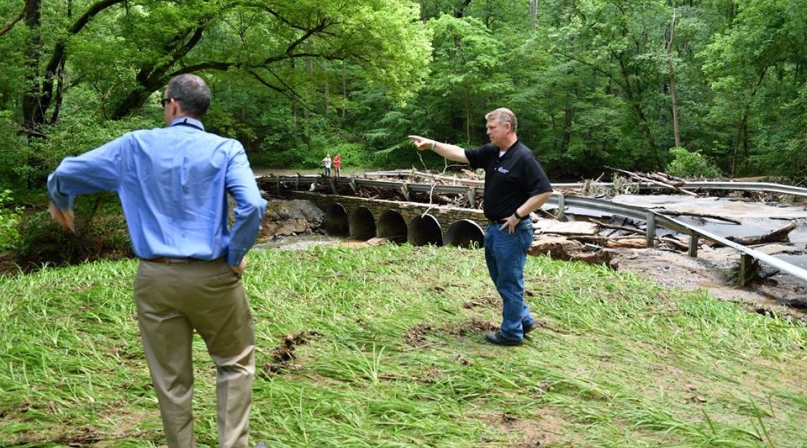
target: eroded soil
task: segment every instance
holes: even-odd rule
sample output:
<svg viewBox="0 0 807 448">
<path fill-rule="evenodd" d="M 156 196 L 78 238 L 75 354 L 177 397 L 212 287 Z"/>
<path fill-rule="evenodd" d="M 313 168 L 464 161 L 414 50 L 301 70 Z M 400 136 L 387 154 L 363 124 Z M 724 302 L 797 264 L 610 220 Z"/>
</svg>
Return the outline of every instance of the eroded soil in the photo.
<svg viewBox="0 0 807 448">
<path fill-rule="evenodd" d="M 798 279 L 786 274 L 773 274 L 764 268 L 759 271 L 763 275 L 771 275 L 766 278 L 759 278 L 742 287 L 737 286 L 734 278 L 739 265 L 739 254 L 731 249 L 724 248 L 711 251 L 700 251 L 697 258 L 692 258 L 683 253 L 650 249 L 622 249 L 615 252 L 612 265 L 617 271 L 628 270 L 641 276 L 654 280 L 666 288 L 690 291 L 705 289 L 716 299 L 745 304 L 750 311 L 768 315 L 778 315 L 801 320 L 807 324 L 807 285 Z"/>
</svg>

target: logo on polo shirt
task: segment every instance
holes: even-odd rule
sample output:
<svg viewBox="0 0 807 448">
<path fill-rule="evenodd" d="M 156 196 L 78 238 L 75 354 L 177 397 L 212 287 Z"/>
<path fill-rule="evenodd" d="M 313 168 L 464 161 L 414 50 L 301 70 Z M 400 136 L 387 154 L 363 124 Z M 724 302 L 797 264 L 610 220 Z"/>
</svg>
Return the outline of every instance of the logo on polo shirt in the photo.
<svg viewBox="0 0 807 448">
<path fill-rule="evenodd" d="M 506 174 L 510 171 L 502 167 L 498 167 L 497 170 L 499 172 L 503 174 Z"/>
</svg>

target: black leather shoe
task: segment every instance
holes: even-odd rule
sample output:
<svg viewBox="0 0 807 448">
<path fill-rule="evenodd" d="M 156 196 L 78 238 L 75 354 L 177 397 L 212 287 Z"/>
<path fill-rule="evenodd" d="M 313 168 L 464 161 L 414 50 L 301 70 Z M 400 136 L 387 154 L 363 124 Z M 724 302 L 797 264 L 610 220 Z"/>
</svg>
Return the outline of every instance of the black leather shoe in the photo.
<svg viewBox="0 0 807 448">
<path fill-rule="evenodd" d="M 491 343 L 498 345 L 505 346 L 518 346 L 523 344 L 523 340 L 518 340 L 508 339 L 504 338 L 499 331 L 495 332 L 488 332 L 486 335 L 486 340 Z"/>
<path fill-rule="evenodd" d="M 534 323 L 528 326 L 527 325 L 523 325 L 523 335 L 527 336 L 526 335 L 531 332 L 535 329 L 537 328 L 537 322 L 532 322 Z"/>
</svg>

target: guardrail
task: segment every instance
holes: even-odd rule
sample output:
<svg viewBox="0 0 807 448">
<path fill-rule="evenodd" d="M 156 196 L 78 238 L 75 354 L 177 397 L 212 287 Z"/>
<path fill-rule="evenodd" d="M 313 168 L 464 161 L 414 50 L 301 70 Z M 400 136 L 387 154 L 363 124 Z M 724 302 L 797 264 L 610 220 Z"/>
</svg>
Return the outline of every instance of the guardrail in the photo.
<svg viewBox="0 0 807 448">
<path fill-rule="evenodd" d="M 646 221 L 646 244 L 649 248 L 654 246 L 656 226 L 660 226 L 678 232 L 689 235 L 690 241 L 688 248 L 688 256 L 697 257 L 698 243 L 701 238 L 709 240 L 737 250 L 741 254 L 738 282 L 740 286 L 744 285 L 752 278 L 756 270 L 756 261 L 762 261 L 769 265 L 807 282 L 807 270 L 778 259 L 770 255 L 757 251 L 693 225 L 688 224 L 658 212 L 640 207 L 614 203 L 591 198 L 571 196 L 567 197 L 561 194 L 553 194 L 547 202 L 557 205 L 560 211 L 564 210 L 566 205 L 571 205 Z"/>
<path fill-rule="evenodd" d="M 256 176 L 256 179 L 269 182 L 307 184 L 322 182 L 326 179 L 332 180 L 334 185 L 351 185 L 355 187 L 363 185 L 387 188 L 398 188 L 404 184 L 429 185 L 429 191 L 440 193 L 461 194 L 468 194 L 472 187 L 475 196 L 482 196 L 484 189 L 484 181 L 447 176 L 420 172 L 383 171 L 367 173 L 359 177 L 353 176 L 334 178 L 327 178 L 321 175 Z M 807 188 L 771 183 L 718 181 L 689 182 L 677 188 L 690 191 L 700 190 L 759 191 L 769 193 L 777 193 L 803 197 L 807 197 Z M 614 188 L 614 182 L 590 182 L 588 183 L 552 183 L 554 189 L 581 189 L 587 187 Z M 451 183 L 451 185 L 401 181 L 388 181 L 374 180 L 375 177 L 407 177 L 405 176 L 428 178 Z M 631 184 L 642 190 L 663 190 L 668 188 L 656 184 L 645 182 L 632 182 Z M 467 187 L 463 191 L 462 186 Z"/>
<path fill-rule="evenodd" d="M 807 282 L 807 271 L 784 261 L 734 242 L 723 237 L 649 209 L 586 197 L 574 196 L 567 196 L 561 193 L 553 193 L 547 203 L 557 205 L 561 219 L 568 205 L 634 218 L 646 222 L 646 243 L 648 247 L 654 247 L 656 227 L 659 226 L 691 236 L 687 254 L 692 257 L 696 257 L 700 239 L 706 239 L 737 250 L 741 255 L 738 283 L 743 285 L 752 278 L 756 268 L 756 262 L 760 261 Z M 297 175 L 295 176 L 266 176 L 256 178 L 261 182 L 276 182 L 278 194 L 282 185 L 294 185 L 297 190 L 313 183 L 328 182 L 334 195 L 338 193 L 337 185 L 348 185 L 356 193 L 361 186 L 398 190 L 408 200 L 410 191 L 427 192 L 435 194 L 461 194 L 467 196 L 472 207 L 475 207 L 475 199 L 483 195 L 484 181 L 472 181 L 433 175 L 427 175 L 435 179 L 454 181 L 455 185 L 398 181 L 375 180 L 364 177 L 345 177 L 335 178 L 318 175 Z M 807 197 L 807 189 L 770 183 L 736 182 L 691 182 L 679 188 L 692 189 L 753 191 L 761 191 Z M 613 187 L 612 183 L 597 183 L 552 184 L 556 188 L 581 188 L 585 185 L 592 186 Z M 401 176 L 401 172 L 368 173 L 370 177 Z M 646 183 L 635 183 L 643 188 L 660 189 L 658 185 Z M 414 173 L 412 175 L 423 176 L 427 173 Z"/>
</svg>

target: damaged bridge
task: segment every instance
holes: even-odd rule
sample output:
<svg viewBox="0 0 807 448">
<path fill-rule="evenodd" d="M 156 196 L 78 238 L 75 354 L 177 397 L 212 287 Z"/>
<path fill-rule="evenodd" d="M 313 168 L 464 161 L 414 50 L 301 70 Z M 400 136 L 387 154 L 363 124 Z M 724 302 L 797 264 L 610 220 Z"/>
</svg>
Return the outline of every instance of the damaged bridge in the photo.
<svg viewBox="0 0 807 448">
<path fill-rule="evenodd" d="M 412 179 L 375 179 L 364 177 L 350 177 L 298 176 L 264 176 L 256 178 L 262 190 L 311 202 L 325 212 L 324 229 L 332 234 L 367 240 L 376 237 L 385 238 L 391 241 L 416 245 L 452 245 L 466 247 L 483 247 L 487 220 L 478 206 L 483 196 L 483 183 L 477 180 L 462 180 L 439 184 L 436 179 L 429 182 L 419 182 Z M 644 247 L 655 247 L 658 228 L 669 229 L 687 237 L 688 255 L 696 258 L 700 245 L 705 241 L 734 249 L 739 256 L 741 268 L 738 283 L 743 284 L 754 277 L 760 261 L 807 282 L 807 271 L 801 268 L 664 213 L 664 210 L 656 210 L 587 197 L 566 195 L 556 191 L 543 209 L 554 211 L 554 215 L 562 218 L 571 207 L 583 208 L 644 221 Z M 775 186 L 782 193 L 807 197 L 807 190 L 793 187 Z M 729 183 L 719 183 L 718 188 L 729 190 L 733 186 Z M 741 184 L 739 189 L 747 191 L 751 186 Z M 377 194 L 362 195 L 368 188 Z M 700 183 L 698 189 L 708 189 L 709 185 Z M 395 194 L 380 194 L 383 190 Z"/>
</svg>

